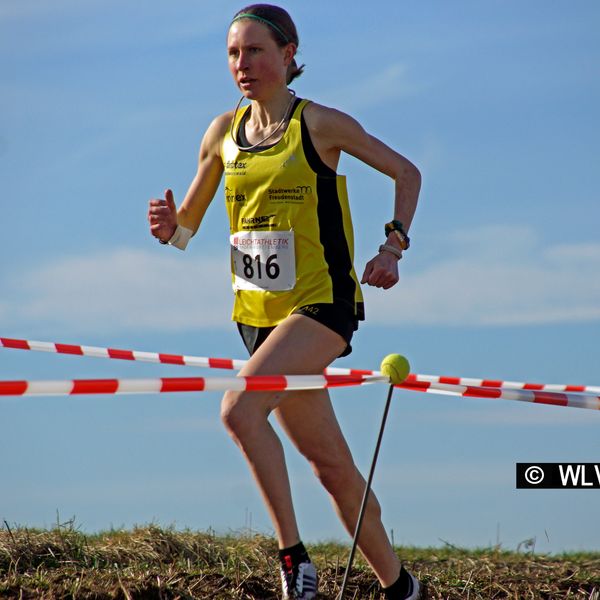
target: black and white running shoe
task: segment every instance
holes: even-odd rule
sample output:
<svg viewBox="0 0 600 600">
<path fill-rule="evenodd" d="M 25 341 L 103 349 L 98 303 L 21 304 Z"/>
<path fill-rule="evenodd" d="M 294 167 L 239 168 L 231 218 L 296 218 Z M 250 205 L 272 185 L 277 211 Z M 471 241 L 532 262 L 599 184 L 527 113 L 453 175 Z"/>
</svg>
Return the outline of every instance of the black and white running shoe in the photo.
<svg viewBox="0 0 600 600">
<path fill-rule="evenodd" d="M 411 573 L 408 573 L 411 579 L 412 587 L 412 591 L 409 596 L 406 597 L 406 600 L 425 600 L 426 595 L 425 590 L 420 581 Z"/>
<path fill-rule="evenodd" d="M 286 564 L 281 566 L 281 575 L 283 594 L 283 600 L 312 600 L 317 597 L 318 579 L 316 568 L 312 562 L 302 562 L 296 567 L 287 568 Z"/>
</svg>

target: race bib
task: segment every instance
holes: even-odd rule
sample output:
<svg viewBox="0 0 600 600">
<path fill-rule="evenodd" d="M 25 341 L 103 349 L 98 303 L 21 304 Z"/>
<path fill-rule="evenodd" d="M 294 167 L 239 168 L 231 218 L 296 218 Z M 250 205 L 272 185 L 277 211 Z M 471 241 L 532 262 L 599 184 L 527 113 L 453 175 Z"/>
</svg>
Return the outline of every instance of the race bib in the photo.
<svg viewBox="0 0 600 600">
<path fill-rule="evenodd" d="M 234 276 L 233 289 L 238 290 L 257 290 L 280 291 L 290 290 L 294 288 L 296 281 L 296 275 L 294 241 L 294 231 L 245 231 L 236 233 L 230 236 L 230 241 Z"/>
</svg>

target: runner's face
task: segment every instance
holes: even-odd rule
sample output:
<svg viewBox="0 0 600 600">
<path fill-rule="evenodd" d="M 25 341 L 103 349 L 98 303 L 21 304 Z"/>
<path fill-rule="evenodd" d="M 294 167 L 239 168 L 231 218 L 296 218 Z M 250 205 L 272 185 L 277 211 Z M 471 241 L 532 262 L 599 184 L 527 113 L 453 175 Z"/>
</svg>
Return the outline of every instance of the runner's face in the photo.
<svg viewBox="0 0 600 600">
<path fill-rule="evenodd" d="M 282 48 L 278 46 L 270 32 L 267 25 L 248 19 L 243 19 L 232 24 L 228 34 L 227 42 L 230 71 L 239 88 L 248 99 L 265 100 L 273 92 L 286 84 L 287 67 L 293 56 L 293 43 Z"/>
</svg>

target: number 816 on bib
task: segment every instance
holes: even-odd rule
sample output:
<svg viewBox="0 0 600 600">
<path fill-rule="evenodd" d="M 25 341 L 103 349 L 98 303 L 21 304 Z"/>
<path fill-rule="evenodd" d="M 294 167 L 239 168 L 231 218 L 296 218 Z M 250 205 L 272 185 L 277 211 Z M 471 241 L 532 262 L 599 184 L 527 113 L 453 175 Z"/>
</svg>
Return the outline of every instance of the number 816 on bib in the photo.
<svg viewBox="0 0 600 600">
<path fill-rule="evenodd" d="M 234 280 L 233 284 L 234 290 L 252 290 L 283 291 L 293 289 L 296 277 L 294 243 L 294 236 L 293 231 L 271 231 L 265 232 L 251 231 L 232 234 L 230 239 Z"/>
</svg>

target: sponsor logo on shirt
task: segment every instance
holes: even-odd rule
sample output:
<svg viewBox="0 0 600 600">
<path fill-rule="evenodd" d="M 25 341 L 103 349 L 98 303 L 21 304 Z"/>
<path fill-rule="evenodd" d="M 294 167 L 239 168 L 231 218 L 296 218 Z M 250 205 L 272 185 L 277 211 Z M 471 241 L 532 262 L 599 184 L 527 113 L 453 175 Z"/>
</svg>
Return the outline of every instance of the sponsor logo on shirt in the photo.
<svg viewBox="0 0 600 600">
<path fill-rule="evenodd" d="M 235 160 L 229 160 L 224 164 L 225 170 L 225 176 L 241 176 L 246 174 L 247 162 Z"/>
<path fill-rule="evenodd" d="M 271 221 L 277 216 L 274 214 L 270 215 L 265 215 L 250 217 L 242 217 L 241 221 L 242 223 L 242 229 L 247 230 L 254 230 L 263 228 L 267 228 L 273 226 L 278 226 Z"/>
<path fill-rule="evenodd" d="M 242 161 L 232 160 L 226 162 L 225 167 L 227 169 L 246 169 L 247 167 L 247 163 Z"/>
<path fill-rule="evenodd" d="M 234 190 L 226 186 L 225 189 L 225 198 L 226 202 L 231 203 L 247 203 L 247 198 L 245 193 L 234 193 Z"/>
<path fill-rule="evenodd" d="M 269 188 L 267 192 L 268 194 L 268 200 L 272 203 L 276 204 L 283 203 L 295 203 L 300 204 L 304 203 L 306 196 L 312 195 L 312 186 L 308 185 L 299 185 L 292 187 Z"/>
</svg>

